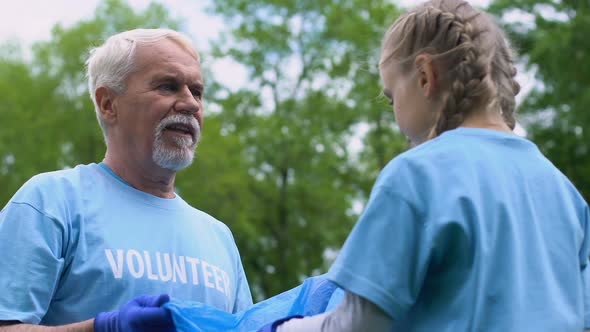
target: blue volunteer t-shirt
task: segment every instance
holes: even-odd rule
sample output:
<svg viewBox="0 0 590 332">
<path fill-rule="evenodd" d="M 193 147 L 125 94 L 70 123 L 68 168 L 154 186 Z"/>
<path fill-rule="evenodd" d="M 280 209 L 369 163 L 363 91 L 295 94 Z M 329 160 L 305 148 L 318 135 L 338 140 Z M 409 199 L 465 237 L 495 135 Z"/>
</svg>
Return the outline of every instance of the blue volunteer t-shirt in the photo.
<svg viewBox="0 0 590 332">
<path fill-rule="evenodd" d="M 375 303 L 393 318 L 395 331 L 582 331 L 590 322 L 588 273 L 589 239 L 589 207 L 567 178 L 544 157 L 533 143 L 518 136 L 484 129 L 460 128 L 448 132 L 395 158 L 384 168 L 375 184 L 365 210 L 353 230 L 329 273 L 329 278 L 344 288 Z"/>
<path fill-rule="evenodd" d="M 202 302 L 228 312 L 238 312 L 252 305 L 251 295 L 237 248 L 230 230 L 222 223 L 205 213 L 190 206 L 177 195 L 174 199 L 163 199 L 134 189 L 102 163 L 78 166 L 72 169 L 42 174 L 32 178 L 14 196 L 0 214 L 0 320 L 16 320 L 34 324 L 57 325 L 86 320 L 100 312 L 113 310 L 137 296 L 168 293 L 172 298 Z"/>
</svg>

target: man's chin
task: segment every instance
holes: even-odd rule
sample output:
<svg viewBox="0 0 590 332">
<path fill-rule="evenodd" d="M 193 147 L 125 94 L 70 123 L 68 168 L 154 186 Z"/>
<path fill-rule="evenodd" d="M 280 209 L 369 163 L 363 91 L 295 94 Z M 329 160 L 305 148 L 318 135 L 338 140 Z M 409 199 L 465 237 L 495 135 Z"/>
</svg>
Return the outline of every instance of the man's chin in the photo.
<svg viewBox="0 0 590 332">
<path fill-rule="evenodd" d="M 192 164 L 193 160 L 193 158 L 189 159 L 191 160 L 154 160 L 156 164 L 164 169 L 165 169 L 176 172 L 184 169 L 188 167 Z"/>
<path fill-rule="evenodd" d="M 182 156 L 174 155 L 168 153 L 166 154 L 159 154 L 155 153 L 153 157 L 154 162 L 159 166 L 165 169 L 173 171 L 179 171 L 190 166 L 194 159 L 194 150 L 185 151 Z"/>
<path fill-rule="evenodd" d="M 173 135 L 171 136 L 162 136 L 162 142 L 165 146 L 169 148 L 180 149 L 194 149 L 198 143 L 198 138 L 193 137 L 189 138 L 188 136 Z"/>
</svg>

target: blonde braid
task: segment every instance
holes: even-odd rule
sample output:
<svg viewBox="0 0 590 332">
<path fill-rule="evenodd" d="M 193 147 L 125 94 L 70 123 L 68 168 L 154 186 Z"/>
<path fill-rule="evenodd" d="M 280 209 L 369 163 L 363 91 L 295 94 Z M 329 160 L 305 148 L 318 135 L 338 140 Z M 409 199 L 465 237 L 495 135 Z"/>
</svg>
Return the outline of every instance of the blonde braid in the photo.
<svg viewBox="0 0 590 332">
<path fill-rule="evenodd" d="M 503 33 L 488 15 L 473 8 L 464 0 L 431 0 L 401 16 L 390 28 L 384 38 L 381 65 L 395 59 L 406 74 L 413 69 L 414 59 L 420 54 L 429 54 L 439 69 L 440 79 L 438 83 L 442 88 L 438 96 L 443 106 L 438 114 L 438 118 L 432 130 L 431 137 L 435 137 L 446 131 L 460 126 L 469 114 L 496 105 L 502 112 L 504 120 L 512 129 L 516 123 L 514 117 L 515 100 L 514 96 L 519 92 L 519 86 L 515 79 L 514 56 Z"/>
<path fill-rule="evenodd" d="M 448 56 L 460 60 L 455 64 L 451 61 L 452 69 L 447 74 L 449 78 L 455 78 L 450 80 L 451 86 L 439 119 L 435 126 L 436 137 L 446 130 L 457 128 L 472 111 L 478 106 L 487 104 L 493 96 L 490 92 L 495 89 L 489 75 L 490 71 L 489 60 L 473 42 L 481 33 L 470 22 L 475 16 L 467 19 L 449 12 L 440 11 L 438 22 L 449 22 L 441 24 L 444 27 L 449 26 L 446 32 L 449 41 L 454 43 Z"/>
<path fill-rule="evenodd" d="M 517 70 L 514 64 L 515 60 L 515 56 L 508 40 L 500 29 L 497 29 L 496 51 L 492 61 L 492 75 L 497 87 L 497 95 L 504 120 L 511 129 L 514 129 L 516 122 L 514 113 L 516 104 L 515 97 L 520 91 L 520 85 L 515 79 Z"/>
</svg>

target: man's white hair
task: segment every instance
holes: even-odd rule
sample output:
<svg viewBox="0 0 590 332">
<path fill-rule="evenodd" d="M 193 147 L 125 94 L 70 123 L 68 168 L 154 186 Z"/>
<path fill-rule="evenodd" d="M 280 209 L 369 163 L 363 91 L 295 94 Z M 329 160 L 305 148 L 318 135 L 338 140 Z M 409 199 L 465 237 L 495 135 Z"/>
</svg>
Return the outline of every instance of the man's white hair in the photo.
<svg viewBox="0 0 590 332">
<path fill-rule="evenodd" d="M 122 94 L 127 90 L 126 82 L 128 77 L 135 69 L 135 53 L 138 45 L 142 44 L 153 43 L 163 39 L 167 38 L 177 43 L 186 50 L 198 61 L 201 60 L 198 53 L 190 39 L 185 35 L 173 30 L 167 29 L 135 29 L 116 34 L 108 38 L 101 46 L 91 49 L 89 57 L 86 63 L 88 82 L 88 88 L 90 96 L 94 104 L 96 114 L 106 143 L 107 139 L 107 129 L 102 119 L 99 106 L 96 100 L 96 90 L 100 87 L 106 87 L 118 94 Z"/>
</svg>

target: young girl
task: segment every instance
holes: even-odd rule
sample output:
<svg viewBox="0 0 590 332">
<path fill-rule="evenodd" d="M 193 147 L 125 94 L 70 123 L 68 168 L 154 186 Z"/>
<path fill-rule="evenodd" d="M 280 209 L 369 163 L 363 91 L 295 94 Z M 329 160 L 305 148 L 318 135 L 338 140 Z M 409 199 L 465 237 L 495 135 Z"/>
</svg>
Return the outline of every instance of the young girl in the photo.
<svg viewBox="0 0 590 332">
<path fill-rule="evenodd" d="M 392 160 L 381 173 L 374 186 L 366 208 L 327 276 L 347 291 L 346 299 L 336 310 L 317 316 L 274 323 L 279 332 L 298 331 L 581 331 L 590 326 L 588 262 L 590 243 L 589 207 L 568 179 L 543 156 L 532 142 L 513 134 L 515 96 L 519 90 L 511 51 L 504 35 L 490 17 L 460 0 L 432 0 L 404 14 L 387 31 L 383 40 L 380 68 L 385 94 L 392 102 L 398 125 L 415 147 Z"/>
</svg>

